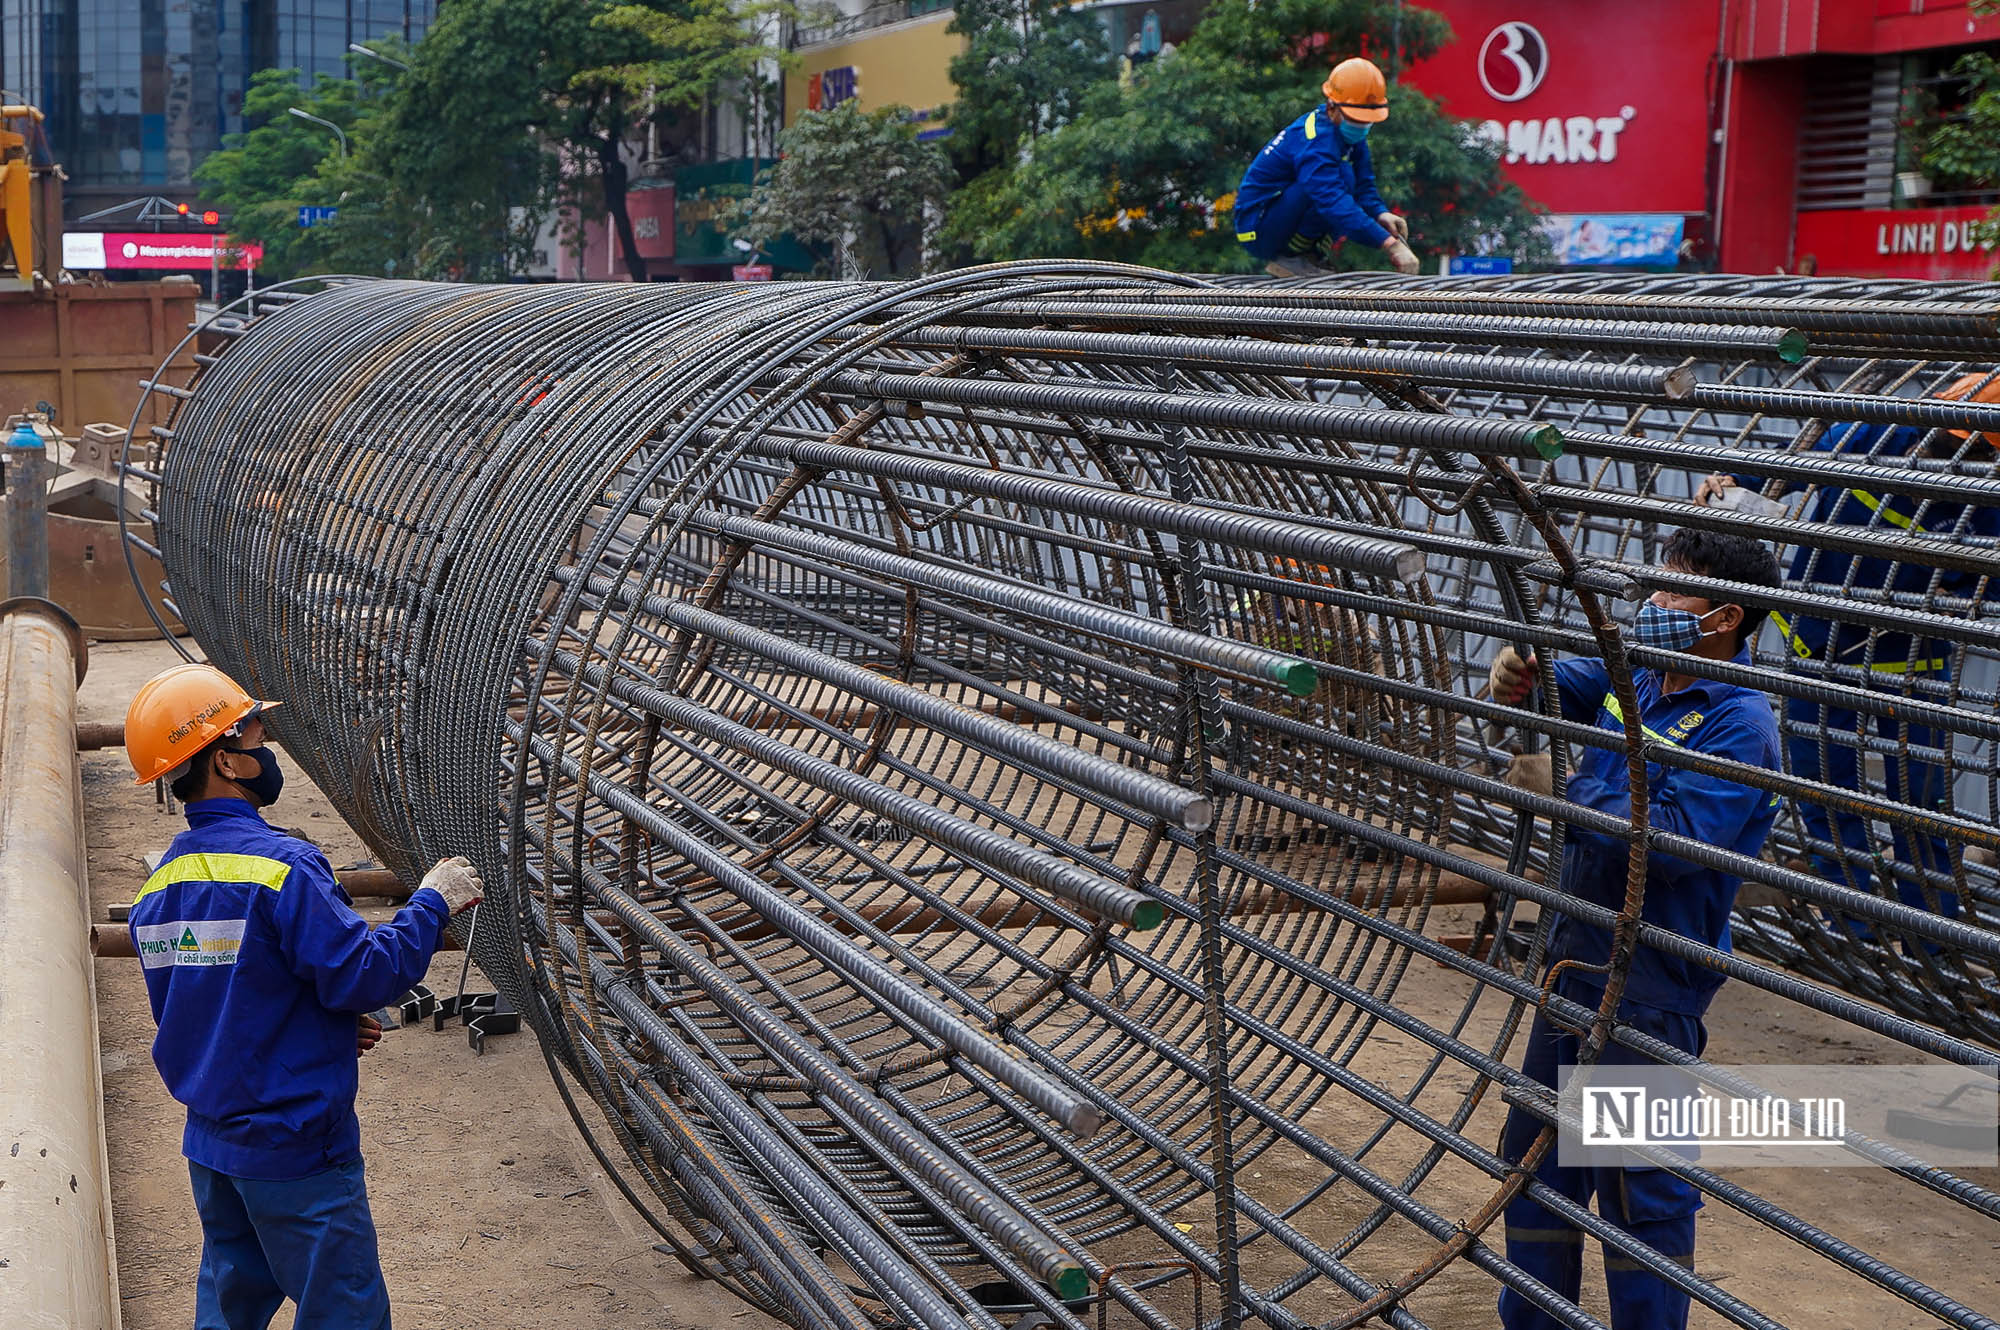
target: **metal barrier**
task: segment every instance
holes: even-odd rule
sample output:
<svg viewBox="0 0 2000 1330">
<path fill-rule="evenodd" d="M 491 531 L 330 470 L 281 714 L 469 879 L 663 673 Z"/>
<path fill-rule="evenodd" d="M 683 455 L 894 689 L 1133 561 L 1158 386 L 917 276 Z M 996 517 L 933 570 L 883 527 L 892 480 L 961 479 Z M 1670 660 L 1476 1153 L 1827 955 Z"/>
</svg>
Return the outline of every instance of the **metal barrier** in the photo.
<svg viewBox="0 0 2000 1330">
<path fill-rule="evenodd" d="M 1346 283 L 1302 292 L 1230 289 L 1138 269 L 1018 264 L 890 285 L 488 288 L 365 281 L 266 294 L 213 327 L 234 344 L 182 388 L 153 486 L 173 606 L 205 649 L 258 695 L 285 698 L 280 737 L 381 857 L 407 876 L 442 854 L 472 854 L 492 886 L 469 946 L 535 1028 L 566 1096 L 578 1084 L 602 1106 L 624 1160 L 601 1156 L 689 1267 L 801 1326 L 980 1325 L 1196 1324 L 1197 1295 L 1230 1327 L 1459 1320 L 1504 1283 L 1574 1327 L 1598 1322 L 1506 1261 L 1491 1226 L 1522 1192 L 1736 1325 L 1783 1322 L 1550 1192 L 1476 1138 L 1473 1117 L 1493 1093 L 1551 1123 L 1554 1094 L 1506 1063 L 1532 1007 L 1583 1035 L 1585 1062 L 1611 1042 L 1664 1053 L 1613 1017 L 1635 945 L 1664 948 L 1787 1003 L 1953 1062 L 1991 1061 L 1994 928 L 1992 789 L 1991 626 L 1982 616 L 2000 479 L 1949 431 L 2000 430 L 2000 407 L 1919 397 L 1960 368 L 1909 358 L 2000 349 L 1989 294 L 1769 302 L 1740 287 L 1636 295 L 1572 285 Z M 1753 859 L 1648 825 L 1647 781 L 1702 759 L 1641 732 L 1631 670 L 1668 667 L 1784 697 L 1793 738 L 1842 749 L 1841 712 L 1886 722 L 1847 749 L 1946 771 L 1959 799 L 1905 799 L 1864 761 L 1852 788 L 1723 763 L 1722 776 L 1927 839 L 1911 871 L 1880 854 L 1869 890 L 1815 868 L 1809 835 Z M 1659 527 L 1745 522 L 1671 498 L 1712 469 L 1801 482 L 1806 497 L 1767 537 L 1935 572 L 1922 594 L 1807 576 L 1775 597 L 1659 567 Z M 1698 591 L 1828 624 L 1952 668 L 1891 674 L 1830 662 L 1772 651 L 1741 667 L 1628 646 L 1620 623 L 1653 587 Z M 1992 1319 L 1730 1180 L 1679 1164 L 1711 1200 L 1793 1238 L 1805 1260 L 1962 1327 Z M 1734 872 L 1762 894 L 1743 911 L 1739 945 L 1854 991 L 1677 937 L 1640 916 L 1653 856 Z M 1483 696 L 1497 643 L 1602 658 L 1627 721 L 1622 735 L 1563 720 L 1549 687 L 1524 711 Z M 1596 1011 L 1543 989 L 1543 952 L 1556 908 L 1618 939 Z M 1624 846 L 1625 901 L 1615 910 L 1565 894 L 1546 869 L 1581 832 Z M 1563 798 L 1567 744 L 1622 753 L 1635 798 L 1617 815 Z M 2000 1195 L 1857 1141 L 1968 1223 L 2000 1218 Z M 1922 449 L 1892 459 L 1809 447 L 1841 419 L 1920 426 Z M 1910 526 L 1820 521 L 1811 505 L 1829 487 L 1868 494 Z M 1510 785 L 1511 734 L 1550 751 L 1551 793 Z"/>
</svg>

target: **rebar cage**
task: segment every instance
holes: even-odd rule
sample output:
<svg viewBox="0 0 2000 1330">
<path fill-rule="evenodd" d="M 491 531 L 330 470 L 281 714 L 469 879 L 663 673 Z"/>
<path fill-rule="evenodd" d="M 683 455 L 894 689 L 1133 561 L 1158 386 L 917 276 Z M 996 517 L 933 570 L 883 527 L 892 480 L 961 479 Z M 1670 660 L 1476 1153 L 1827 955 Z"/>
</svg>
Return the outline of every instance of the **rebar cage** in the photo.
<svg viewBox="0 0 2000 1330">
<path fill-rule="evenodd" d="M 1507 1065 L 1533 1010 L 1585 1035 L 1585 1054 L 1645 1039 L 1612 1019 L 1633 944 L 1669 947 L 1784 1006 L 1917 1057 L 1980 1066 L 1996 1046 L 1995 628 L 1984 616 L 2000 487 L 1984 437 L 2000 408 L 1933 394 L 2000 361 L 1995 288 L 1601 277 L 1231 287 L 1123 267 L 1044 263 L 971 270 L 899 285 L 469 287 L 352 280 L 260 293 L 207 325 L 221 342 L 127 471 L 150 485 L 173 604 L 209 657 L 266 697 L 283 742 L 385 862 L 412 879 L 441 855 L 470 854 L 490 885 L 468 941 L 483 970 L 529 1017 L 559 1079 L 597 1101 L 604 1159 L 689 1267 L 799 1326 L 1452 1324 L 1485 1318 L 1502 1283 L 1579 1328 L 1601 1321 L 1507 1263 L 1494 1220 L 1520 1190 L 1733 1324 L 1780 1325 L 1791 1311 L 1683 1268 L 1513 1169 L 1492 1150 L 1503 1099 L 1552 1122 L 1554 1093 Z M 1623 753 L 1636 796 L 1656 772 L 1700 761 L 1641 732 L 1630 672 L 1645 667 L 1751 684 L 1776 701 L 1792 769 L 1725 768 L 1787 804 L 1763 858 L 1726 852 L 1562 797 L 1573 744 Z M 1905 1270 L 1844 1240 L 1832 1218 L 1687 1164 L 1676 1171 L 1837 1285 L 1962 1326 L 1993 1325 L 1948 1259 Z M 1668 587 L 1834 625 L 1818 658 L 1767 627 L 1749 668 L 1635 647 L 1619 630 L 1638 599 Z M 1666 531 L 1750 520 L 1689 501 L 1711 471 L 1762 482 L 1787 511 L 1756 530 L 1787 549 L 1783 590 L 1714 585 L 1661 565 Z M 1524 710 L 1485 695 L 1499 647 L 1603 658 L 1630 722 L 1624 734 L 1564 722 L 1546 685 Z M 1674 938 L 1641 916 L 1652 855 L 1700 862 L 1744 878 L 1732 952 Z M 1549 907 L 1620 932 L 1603 1004 L 1593 1012 L 1543 989 Z M 1548 869 L 1572 827 L 1628 844 L 1623 909 L 1566 896 Z M 1900 1155 L 1894 1179 L 1981 1226 L 2000 1216 L 2000 1196 Z M 1923 431 L 1907 456 L 1841 446 L 1871 423 Z M 1879 521 L 1831 521 L 1821 496 L 1872 495 Z M 1515 778 L 1523 751 L 1547 756 L 1549 791 Z"/>
</svg>

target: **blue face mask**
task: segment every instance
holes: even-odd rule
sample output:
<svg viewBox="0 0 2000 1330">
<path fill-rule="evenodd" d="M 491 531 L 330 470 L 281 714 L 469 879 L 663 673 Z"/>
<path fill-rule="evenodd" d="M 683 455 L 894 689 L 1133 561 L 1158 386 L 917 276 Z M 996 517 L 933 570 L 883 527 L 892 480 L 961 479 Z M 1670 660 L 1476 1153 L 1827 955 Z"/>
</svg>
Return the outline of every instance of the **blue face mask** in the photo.
<svg viewBox="0 0 2000 1330">
<path fill-rule="evenodd" d="M 1370 123 L 1353 121 L 1343 116 L 1339 121 L 1339 132 L 1343 141 L 1350 145 L 1360 144 L 1366 140 L 1372 127 Z"/>
<path fill-rule="evenodd" d="M 277 801 L 284 784 L 284 773 L 272 749 L 266 745 L 238 751 L 255 759 L 259 766 L 258 775 L 248 779 L 236 779 L 234 783 L 251 795 L 259 807 L 269 807 Z"/>
<path fill-rule="evenodd" d="M 1707 616 L 1680 609 L 1668 608 L 1647 600 L 1640 608 L 1635 625 L 1635 638 L 1640 645 L 1659 650 L 1686 652 L 1710 634 L 1704 631 L 1701 621 Z"/>
</svg>

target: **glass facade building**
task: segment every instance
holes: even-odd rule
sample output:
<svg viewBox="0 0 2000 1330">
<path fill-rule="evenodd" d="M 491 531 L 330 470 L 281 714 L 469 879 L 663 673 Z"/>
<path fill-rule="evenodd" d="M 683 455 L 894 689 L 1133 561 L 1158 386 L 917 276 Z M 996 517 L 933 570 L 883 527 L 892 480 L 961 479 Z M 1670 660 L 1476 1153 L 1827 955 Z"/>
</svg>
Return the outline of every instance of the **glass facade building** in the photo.
<svg viewBox="0 0 2000 1330">
<path fill-rule="evenodd" d="M 392 35 L 415 41 L 435 14 L 436 0 L 0 0 L 0 87 L 43 108 L 54 151 L 70 176 L 66 191 L 71 216 L 146 193 L 187 194 L 193 169 L 229 135 L 242 130 L 243 95 L 251 73 L 264 68 L 298 68 L 304 78 L 348 73 L 347 45 Z"/>
</svg>

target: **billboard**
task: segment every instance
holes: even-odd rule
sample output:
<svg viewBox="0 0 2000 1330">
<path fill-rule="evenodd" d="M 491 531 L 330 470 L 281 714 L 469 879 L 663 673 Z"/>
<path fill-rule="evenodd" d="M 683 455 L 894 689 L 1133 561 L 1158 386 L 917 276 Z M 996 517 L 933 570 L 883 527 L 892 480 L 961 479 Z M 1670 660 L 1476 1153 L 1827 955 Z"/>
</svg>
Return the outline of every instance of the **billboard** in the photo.
<svg viewBox="0 0 2000 1330">
<path fill-rule="evenodd" d="M 1406 68 L 1403 79 L 1441 102 L 1450 113 L 1469 118 L 1501 149 L 1505 172 L 1538 201 L 1557 213 L 1703 213 L 1707 206 L 1710 65 L 1716 41 L 1715 0 L 1650 0 L 1644 4 L 1609 4 L 1599 0 L 1427 0 L 1449 19 L 1457 38 L 1434 57 Z"/>
<path fill-rule="evenodd" d="M 67 232 L 63 237 L 63 267 L 79 270 L 163 270 L 192 272 L 213 267 L 255 269 L 262 262 L 263 246 L 253 242 L 236 242 L 229 237 L 208 233 L 129 233 Z"/>
</svg>

